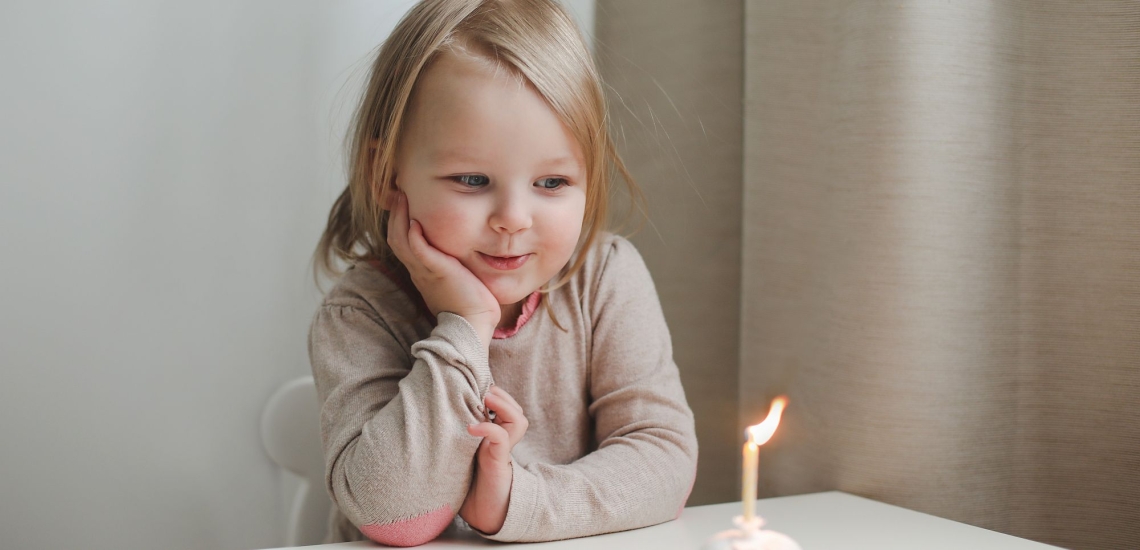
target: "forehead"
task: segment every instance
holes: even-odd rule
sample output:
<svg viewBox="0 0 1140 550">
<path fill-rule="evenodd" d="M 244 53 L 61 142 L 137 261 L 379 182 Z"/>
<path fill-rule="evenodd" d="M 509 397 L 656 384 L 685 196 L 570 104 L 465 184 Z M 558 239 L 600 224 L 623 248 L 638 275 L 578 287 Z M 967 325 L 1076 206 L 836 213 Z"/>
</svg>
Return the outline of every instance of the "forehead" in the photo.
<svg viewBox="0 0 1140 550">
<path fill-rule="evenodd" d="M 582 154 L 576 139 L 535 87 L 516 71 L 483 57 L 446 52 L 440 54 L 418 79 L 407 111 L 400 149 L 425 161 L 472 160 L 506 156 L 541 156 L 545 158 L 568 158 L 581 162 Z"/>
</svg>

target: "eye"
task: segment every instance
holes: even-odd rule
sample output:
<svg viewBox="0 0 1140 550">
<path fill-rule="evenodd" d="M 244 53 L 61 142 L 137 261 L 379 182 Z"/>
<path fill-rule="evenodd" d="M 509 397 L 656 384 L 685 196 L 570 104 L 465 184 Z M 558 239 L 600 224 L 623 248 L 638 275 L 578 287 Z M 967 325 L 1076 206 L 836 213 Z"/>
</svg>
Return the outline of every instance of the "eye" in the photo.
<svg viewBox="0 0 1140 550">
<path fill-rule="evenodd" d="M 564 178 L 559 178 L 554 177 L 550 178 L 543 178 L 537 181 L 535 184 L 544 189 L 550 190 L 554 190 L 564 185 L 569 185 L 568 181 Z"/>
<path fill-rule="evenodd" d="M 489 184 L 489 178 L 482 175 L 462 175 L 458 176 L 455 176 L 451 179 L 470 187 L 481 187 Z"/>
</svg>

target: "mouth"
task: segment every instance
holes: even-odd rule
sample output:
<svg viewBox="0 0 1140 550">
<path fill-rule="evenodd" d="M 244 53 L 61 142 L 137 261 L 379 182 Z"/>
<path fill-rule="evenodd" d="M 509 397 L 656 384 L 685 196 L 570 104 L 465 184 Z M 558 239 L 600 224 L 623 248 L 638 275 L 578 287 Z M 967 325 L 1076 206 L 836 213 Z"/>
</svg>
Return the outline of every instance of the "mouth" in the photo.
<svg viewBox="0 0 1140 550">
<path fill-rule="evenodd" d="M 489 255 L 479 252 L 480 258 L 492 268 L 503 271 L 508 271 L 517 269 L 526 263 L 526 262 L 532 254 L 528 254 L 517 256 L 495 256 Z"/>
</svg>

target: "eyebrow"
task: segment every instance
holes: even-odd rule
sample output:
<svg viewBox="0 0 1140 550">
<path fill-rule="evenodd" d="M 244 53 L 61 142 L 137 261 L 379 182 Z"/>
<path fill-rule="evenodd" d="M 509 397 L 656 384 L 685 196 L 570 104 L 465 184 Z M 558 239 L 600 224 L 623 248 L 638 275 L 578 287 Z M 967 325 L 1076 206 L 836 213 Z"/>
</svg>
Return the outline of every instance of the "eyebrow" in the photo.
<svg viewBox="0 0 1140 550">
<path fill-rule="evenodd" d="M 435 164 L 454 161 L 459 162 L 477 162 L 476 158 L 460 151 L 440 151 L 430 155 L 428 160 Z"/>
<path fill-rule="evenodd" d="M 580 164 L 577 159 L 569 156 L 563 156 L 550 159 L 547 159 L 542 162 L 543 166 L 572 167 L 580 167 Z"/>
<path fill-rule="evenodd" d="M 477 164 L 481 161 L 477 157 L 470 155 L 462 151 L 455 150 L 445 151 L 437 152 L 429 156 L 429 160 L 434 164 L 440 164 L 448 162 L 466 162 Z M 559 156 L 541 160 L 538 164 L 543 167 L 576 168 L 582 167 L 578 160 L 571 156 Z"/>
</svg>

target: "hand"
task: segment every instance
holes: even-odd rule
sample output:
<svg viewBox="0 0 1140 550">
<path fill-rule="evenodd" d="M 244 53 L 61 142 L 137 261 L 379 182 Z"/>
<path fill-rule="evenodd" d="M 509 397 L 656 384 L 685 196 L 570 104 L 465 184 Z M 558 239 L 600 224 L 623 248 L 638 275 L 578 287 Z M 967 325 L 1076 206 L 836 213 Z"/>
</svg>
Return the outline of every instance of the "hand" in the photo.
<svg viewBox="0 0 1140 550">
<path fill-rule="evenodd" d="M 446 311 L 464 317 L 476 330 L 485 348 L 489 347 L 492 334 L 501 317 L 501 308 L 496 298 L 478 278 L 455 258 L 437 249 L 428 242 L 418 221 L 410 220 L 406 196 L 401 192 L 397 196 L 388 220 L 387 244 L 408 270 L 412 280 L 433 315 Z"/>
<path fill-rule="evenodd" d="M 475 473 L 471 487 L 459 511 L 459 515 L 471 526 L 488 535 L 497 533 L 505 522 L 513 479 L 513 469 L 510 452 L 523 437 L 528 427 L 528 423 L 519 404 L 505 390 L 493 385 L 485 397 L 485 406 L 496 414 L 494 420 L 468 426 L 468 433 L 484 438 L 477 451 Z"/>
</svg>

